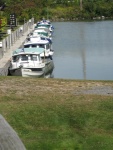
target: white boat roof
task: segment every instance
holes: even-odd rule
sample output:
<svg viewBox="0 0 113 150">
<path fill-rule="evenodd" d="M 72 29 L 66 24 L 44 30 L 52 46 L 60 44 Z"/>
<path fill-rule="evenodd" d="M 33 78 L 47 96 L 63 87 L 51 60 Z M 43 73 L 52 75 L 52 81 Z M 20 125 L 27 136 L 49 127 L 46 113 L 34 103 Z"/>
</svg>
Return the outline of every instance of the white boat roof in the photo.
<svg viewBox="0 0 113 150">
<path fill-rule="evenodd" d="M 49 44 L 49 41 L 47 40 L 42 40 L 34 37 L 30 37 L 30 41 L 28 41 L 25 43 L 24 44 L 24 45 L 28 45 L 31 44 L 29 45 L 34 44 Z"/>
<path fill-rule="evenodd" d="M 51 45 L 52 41 L 50 38 L 39 35 L 36 33 L 34 33 L 34 34 L 28 37 L 30 41 L 36 41 L 37 43 L 38 40 L 35 38 L 39 38 L 39 41 L 42 40 L 40 41 L 45 41 L 50 43 Z M 28 41 L 27 40 L 27 42 L 28 42 Z"/>
<path fill-rule="evenodd" d="M 45 29 L 42 29 L 38 30 L 34 30 L 33 33 L 43 32 L 48 33 L 48 31 L 43 30 Z"/>
<path fill-rule="evenodd" d="M 40 38 L 45 38 L 45 39 L 50 37 L 47 37 L 42 34 L 38 34 L 37 32 L 33 32 L 29 37 L 36 37 L 42 39 Z M 47 33 L 47 32 L 46 31 L 46 33 Z"/>
<path fill-rule="evenodd" d="M 12 53 L 13 56 L 23 54 L 40 54 L 44 52 L 46 50 L 43 48 L 24 48 L 20 49 L 15 49 L 17 50 L 13 51 L 13 55 Z"/>
</svg>

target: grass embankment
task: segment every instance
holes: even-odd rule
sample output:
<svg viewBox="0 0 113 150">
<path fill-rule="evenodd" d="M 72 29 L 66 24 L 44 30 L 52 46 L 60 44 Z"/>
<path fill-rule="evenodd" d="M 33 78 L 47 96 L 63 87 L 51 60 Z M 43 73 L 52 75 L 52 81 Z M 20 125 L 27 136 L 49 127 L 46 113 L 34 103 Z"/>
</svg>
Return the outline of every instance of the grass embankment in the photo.
<svg viewBox="0 0 113 150">
<path fill-rule="evenodd" d="M 102 89 L 102 87 L 108 89 L 108 87 L 112 88 L 113 82 L 93 81 L 88 81 L 53 79 L 37 79 L 17 77 L 0 77 L 0 112 L 18 134 L 25 146 L 27 150 L 109 150 L 113 149 L 113 95 L 109 93 L 104 95 L 99 92 L 99 88 Z M 92 92 L 91 89 L 98 90 L 97 94 Z M 87 93 L 88 89 L 90 91 Z"/>
</svg>

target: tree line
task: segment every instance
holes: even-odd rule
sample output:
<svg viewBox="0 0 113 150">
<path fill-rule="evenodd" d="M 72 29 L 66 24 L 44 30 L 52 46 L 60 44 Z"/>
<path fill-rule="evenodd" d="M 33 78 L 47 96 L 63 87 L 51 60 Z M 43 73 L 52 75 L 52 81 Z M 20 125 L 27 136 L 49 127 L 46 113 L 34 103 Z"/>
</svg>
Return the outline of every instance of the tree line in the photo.
<svg viewBox="0 0 113 150">
<path fill-rule="evenodd" d="M 94 18 L 103 16 L 107 18 L 112 18 L 113 16 L 113 0 L 15 0 L 0 0 L 0 7 L 4 5 L 5 3 L 6 7 L 5 6 L 3 10 L 0 10 L 0 11 L 4 13 L 0 13 L 1 17 L 2 15 L 8 18 L 9 20 L 9 15 L 13 13 L 15 14 L 19 22 L 21 22 L 30 18 L 34 16 L 35 20 L 39 20 L 43 18 L 54 20 L 57 20 L 62 18 L 67 20 L 84 19 L 94 19 Z"/>
</svg>

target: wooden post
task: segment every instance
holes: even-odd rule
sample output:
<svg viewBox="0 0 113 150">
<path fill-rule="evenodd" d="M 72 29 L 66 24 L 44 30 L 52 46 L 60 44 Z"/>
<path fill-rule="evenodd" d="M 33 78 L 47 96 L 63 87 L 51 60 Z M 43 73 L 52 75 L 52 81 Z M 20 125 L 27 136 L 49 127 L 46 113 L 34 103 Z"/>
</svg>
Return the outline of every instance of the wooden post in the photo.
<svg viewBox="0 0 113 150">
<path fill-rule="evenodd" d="M 6 121 L 3 117 L 4 116 L 0 115 L 0 150 L 26 150 L 26 149 L 22 142 L 15 131 L 13 129 Z"/>
</svg>

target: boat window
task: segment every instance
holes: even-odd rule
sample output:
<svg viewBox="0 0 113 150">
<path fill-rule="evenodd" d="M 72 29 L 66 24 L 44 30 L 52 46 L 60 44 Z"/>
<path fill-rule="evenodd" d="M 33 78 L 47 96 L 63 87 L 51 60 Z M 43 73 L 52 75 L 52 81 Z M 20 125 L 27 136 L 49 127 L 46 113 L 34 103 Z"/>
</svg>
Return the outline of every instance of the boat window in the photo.
<svg viewBox="0 0 113 150">
<path fill-rule="evenodd" d="M 45 32 L 41 33 L 45 36 L 48 36 L 48 33 L 43 33 Z"/>
<path fill-rule="evenodd" d="M 36 44 L 32 44 L 31 47 L 37 47 L 37 45 Z"/>
<path fill-rule="evenodd" d="M 38 32 L 39 36 L 40 35 L 48 36 L 48 33 L 42 32 Z"/>
<path fill-rule="evenodd" d="M 46 49 L 49 49 L 50 47 L 48 43 L 46 46 Z"/>
<path fill-rule="evenodd" d="M 31 60 L 33 61 L 37 61 L 37 55 L 30 55 Z"/>
<path fill-rule="evenodd" d="M 29 45 L 24 45 L 24 48 L 29 48 L 31 46 Z"/>
<path fill-rule="evenodd" d="M 40 62 L 42 60 L 40 56 L 39 55 L 37 56 L 39 60 Z"/>
<path fill-rule="evenodd" d="M 44 27 L 49 28 L 50 25 L 42 24 L 37 26 L 40 27 Z"/>
<path fill-rule="evenodd" d="M 28 55 L 21 55 L 21 60 L 24 61 L 28 61 Z"/>
<path fill-rule="evenodd" d="M 19 60 L 20 56 L 13 56 L 13 62 L 15 62 Z"/>
<path fill-rule="evenodd" d="M 44 44 L 39 44 L 37 45 L 41 48 L 44 48 Z"/>
</svg>

